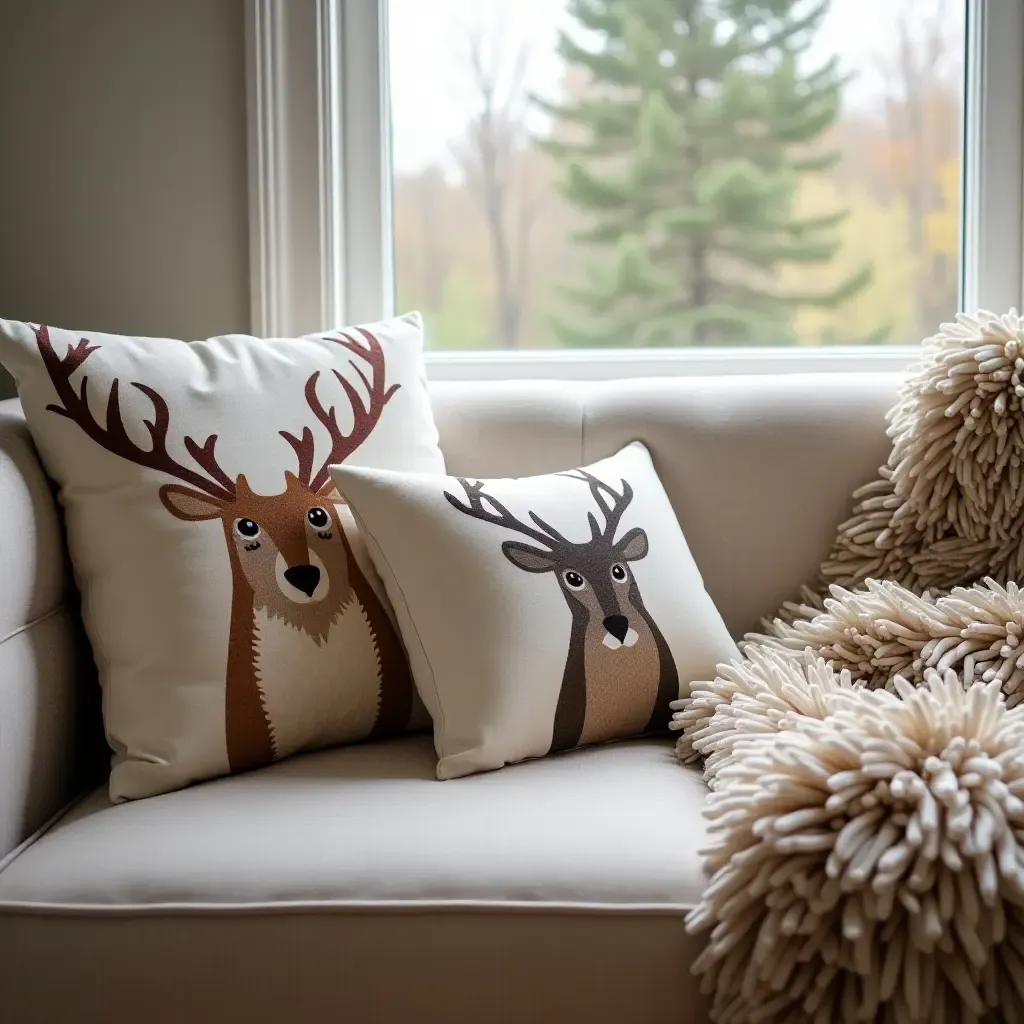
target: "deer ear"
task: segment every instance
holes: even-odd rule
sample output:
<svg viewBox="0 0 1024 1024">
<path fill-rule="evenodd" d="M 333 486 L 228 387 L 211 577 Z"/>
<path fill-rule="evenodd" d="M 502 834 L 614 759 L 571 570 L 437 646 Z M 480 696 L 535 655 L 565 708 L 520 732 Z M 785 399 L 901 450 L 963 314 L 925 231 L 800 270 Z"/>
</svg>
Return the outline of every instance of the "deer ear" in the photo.
<svg viewBox="0 0 1024 1024">
<path fill-rule="evenodd" d="M 506 558 L 519 568 L 527 572 L 538 573 L 552 571 L 555 567 L 554 556 L 550 552 L 515 541 L 505 541 L 502 545 L 502 550 Z"/>
<path fill-rule="evenodd" d="M 203 521 L 220 518 L 224 506 L 219 500 L 200 491 L 175 484 L 161 486 L 159 496 L 166 509 L 178 519 L 189 521 Z"/>
<path fill-rule="evenodd" d="M 649 547 L 646 533 L 642 528 L 634 527 L 628 531 L 616 545 L 616 549 L 620 557 L 625 561 L 634 561 L 642 559 L 648 554 Z"/>
</svg>

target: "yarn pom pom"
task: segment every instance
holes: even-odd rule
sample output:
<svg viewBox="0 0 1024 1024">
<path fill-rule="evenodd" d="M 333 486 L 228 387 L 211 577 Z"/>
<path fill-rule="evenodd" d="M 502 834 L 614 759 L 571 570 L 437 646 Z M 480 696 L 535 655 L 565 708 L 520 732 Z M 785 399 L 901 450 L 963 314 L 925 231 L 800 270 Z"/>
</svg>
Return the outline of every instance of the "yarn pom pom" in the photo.
<svg viewBox="0 0 1024 1024">
<path fill-rule="evenodd" d="M 954 673 L 928 670 L 921 689 L 897 678 L 894 692 L 840 686 L 827 690 L 828 714 L 815 718 L 794 710 L 778 721 L 779 728 L 735 739 L 707 807 L 712 845 L 706 856 L 711 883 L 686 922 L 691 932 L 707 934 L 707 946 L 693 967 L 714 997 L 713 1014 L 718 1024 L 851 1024 L 868 1021 L 884 1024 L 955 1024 L 1024 1020 L 1024 709 L 1008 710 L 996 680 L 964 688 Z"/>
</svg>

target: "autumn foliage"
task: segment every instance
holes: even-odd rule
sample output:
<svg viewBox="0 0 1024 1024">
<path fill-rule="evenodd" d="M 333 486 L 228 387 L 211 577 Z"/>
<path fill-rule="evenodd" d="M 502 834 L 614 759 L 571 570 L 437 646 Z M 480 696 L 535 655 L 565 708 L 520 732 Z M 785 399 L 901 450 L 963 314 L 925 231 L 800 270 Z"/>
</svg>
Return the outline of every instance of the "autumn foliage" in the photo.
<svg viewBox="0 0 1024 1024">
<path fill-rule="evenodd" d="M 828 74 L 813 79 L 820 61 L 800 63 L 799 49 L 821 21 L 796 15 L 816 8 L 824 19 L 831 4 L 741 3 L 747 41 L 762 38 L 752 10 L 765 8 L 765 26 L 789 26 L 795 41 L 776 70 L 741 81 L 749 100 L 759 89 L 776 90 L 775 107 L 760 105 L 761 117 L 726 121 L 725 103 L 715 135 L 716 90 L 743 79 L 723 56 L 721 32 L 705 51 L 723 70 L 700 104 L 672 99 L 670 65 L 700 56 L 687 33 L 730 4 L 697 0 L 687 6 L 672 0 L 570 0 L 568 8 L 585 35 L 562 37 L 564 71 L 558 96 L 533 96 L 528 88 L 530 48 L 479 31 L 463 57 L 479 110 L 454 153 L 456 170 L 433 166 L 394 179 L 395 235 L 399 304 L 425 311 L 432 348 L 502 348 L 583 345 L 910 343 L 956 311 L 958 296 L 963 45 L 962 4 L 956 0 L 894 0 L 869 61 L 851 69 L 841 59 Z M 624 57 L 608 13 L 632 10 L 634 57 L 646 45 L 657 63 Z M 802 129 L 748 147 L 742 135 L 779 127 L 786 104 L 801 111 Z M 700 239 L 730 234 L 733 240 L 701 265 L 693 261 Z M 686 162 L 702 118 L 707 137 L 697 171 Z M 749 202 L 724 206 L 712 196 L 740 187 Z M 679 36 L 658 56 L 657 24 Z M 688 25 L 666 15 L 681 6 L 691 13 Z M 718 234 L 699 226 L 718 217 Z"/>
</svg>

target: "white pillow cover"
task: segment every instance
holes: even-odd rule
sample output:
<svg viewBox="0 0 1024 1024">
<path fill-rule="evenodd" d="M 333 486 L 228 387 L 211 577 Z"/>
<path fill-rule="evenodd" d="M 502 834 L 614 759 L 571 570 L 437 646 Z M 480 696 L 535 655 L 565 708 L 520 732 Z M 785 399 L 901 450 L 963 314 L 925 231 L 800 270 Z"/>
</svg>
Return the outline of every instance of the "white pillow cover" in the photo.
<svg viewBox="0 0 1024 1024">
<path fill-rule="evenodd" d="M 688 692 L 691 680 L 712 678 L 716 664 L 739 654 L 708 594 L 646 447 L 636 441 L 617 454 L 579 471 L 527 478 L 480 481 L 343 466 L 330 470 L 340 493 L 348 501 L 393 604 L 418 689 L 434 721 L 439 778 L 448 779 L 585 744 L 668 729 L 669 702 Z"/>
<path fill-rule="evenodd" d="M 377 579 L 350 516 L 335 494 L 327 466 L 344 461 L 434 474 L 445 471 L 424 382 L 421 320 L 414 316 L 296 339 L 271 341 L 236 335 L 189 343 L 66 331 L 0 320 L 0 359 L 15 376 L 28 423 L 47 470 L 60 486 L 70 550 L 103 689 L 105 729 L 114 752 L 110 788 L 113 800 L 151 795 L 223 773 L 256 767 L 299 750 L 402 732 L 415 715 L 408 666 Z"/>
</svg>

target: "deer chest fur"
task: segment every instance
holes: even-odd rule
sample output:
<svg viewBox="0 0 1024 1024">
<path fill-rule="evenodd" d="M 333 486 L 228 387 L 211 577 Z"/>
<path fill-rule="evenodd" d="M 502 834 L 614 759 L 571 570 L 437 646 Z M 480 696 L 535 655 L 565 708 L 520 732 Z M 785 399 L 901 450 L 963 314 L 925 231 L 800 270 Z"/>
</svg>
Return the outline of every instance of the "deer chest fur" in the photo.
<svg viewBox="0 0 1024 1024">
<path fill-rule="evenodd" d="M 586 683 L 586 708 L 580 744 L 589 744 L 642 733 L 648 723 L 656 702 L 660 683 L 660 661 L 656 641 L 648 623 L 637 615 L 633 624 L 637 634 L 636 643 L 611 649 L 600 641 L 585 643 L 584 664 Z"/>
<path fill-rule="evenodd" d="M 275 755 L 279 759 L 297 751 L 366 738 L 375 724 L 380 696 L 380 660 L 366 612 L 355 597 L 340 609 L 324 640 L 319 644 L 311 636 L 263 610 L 256 610 L 254 628 L 255 667 L 271 729 Z"/>
</svg>

